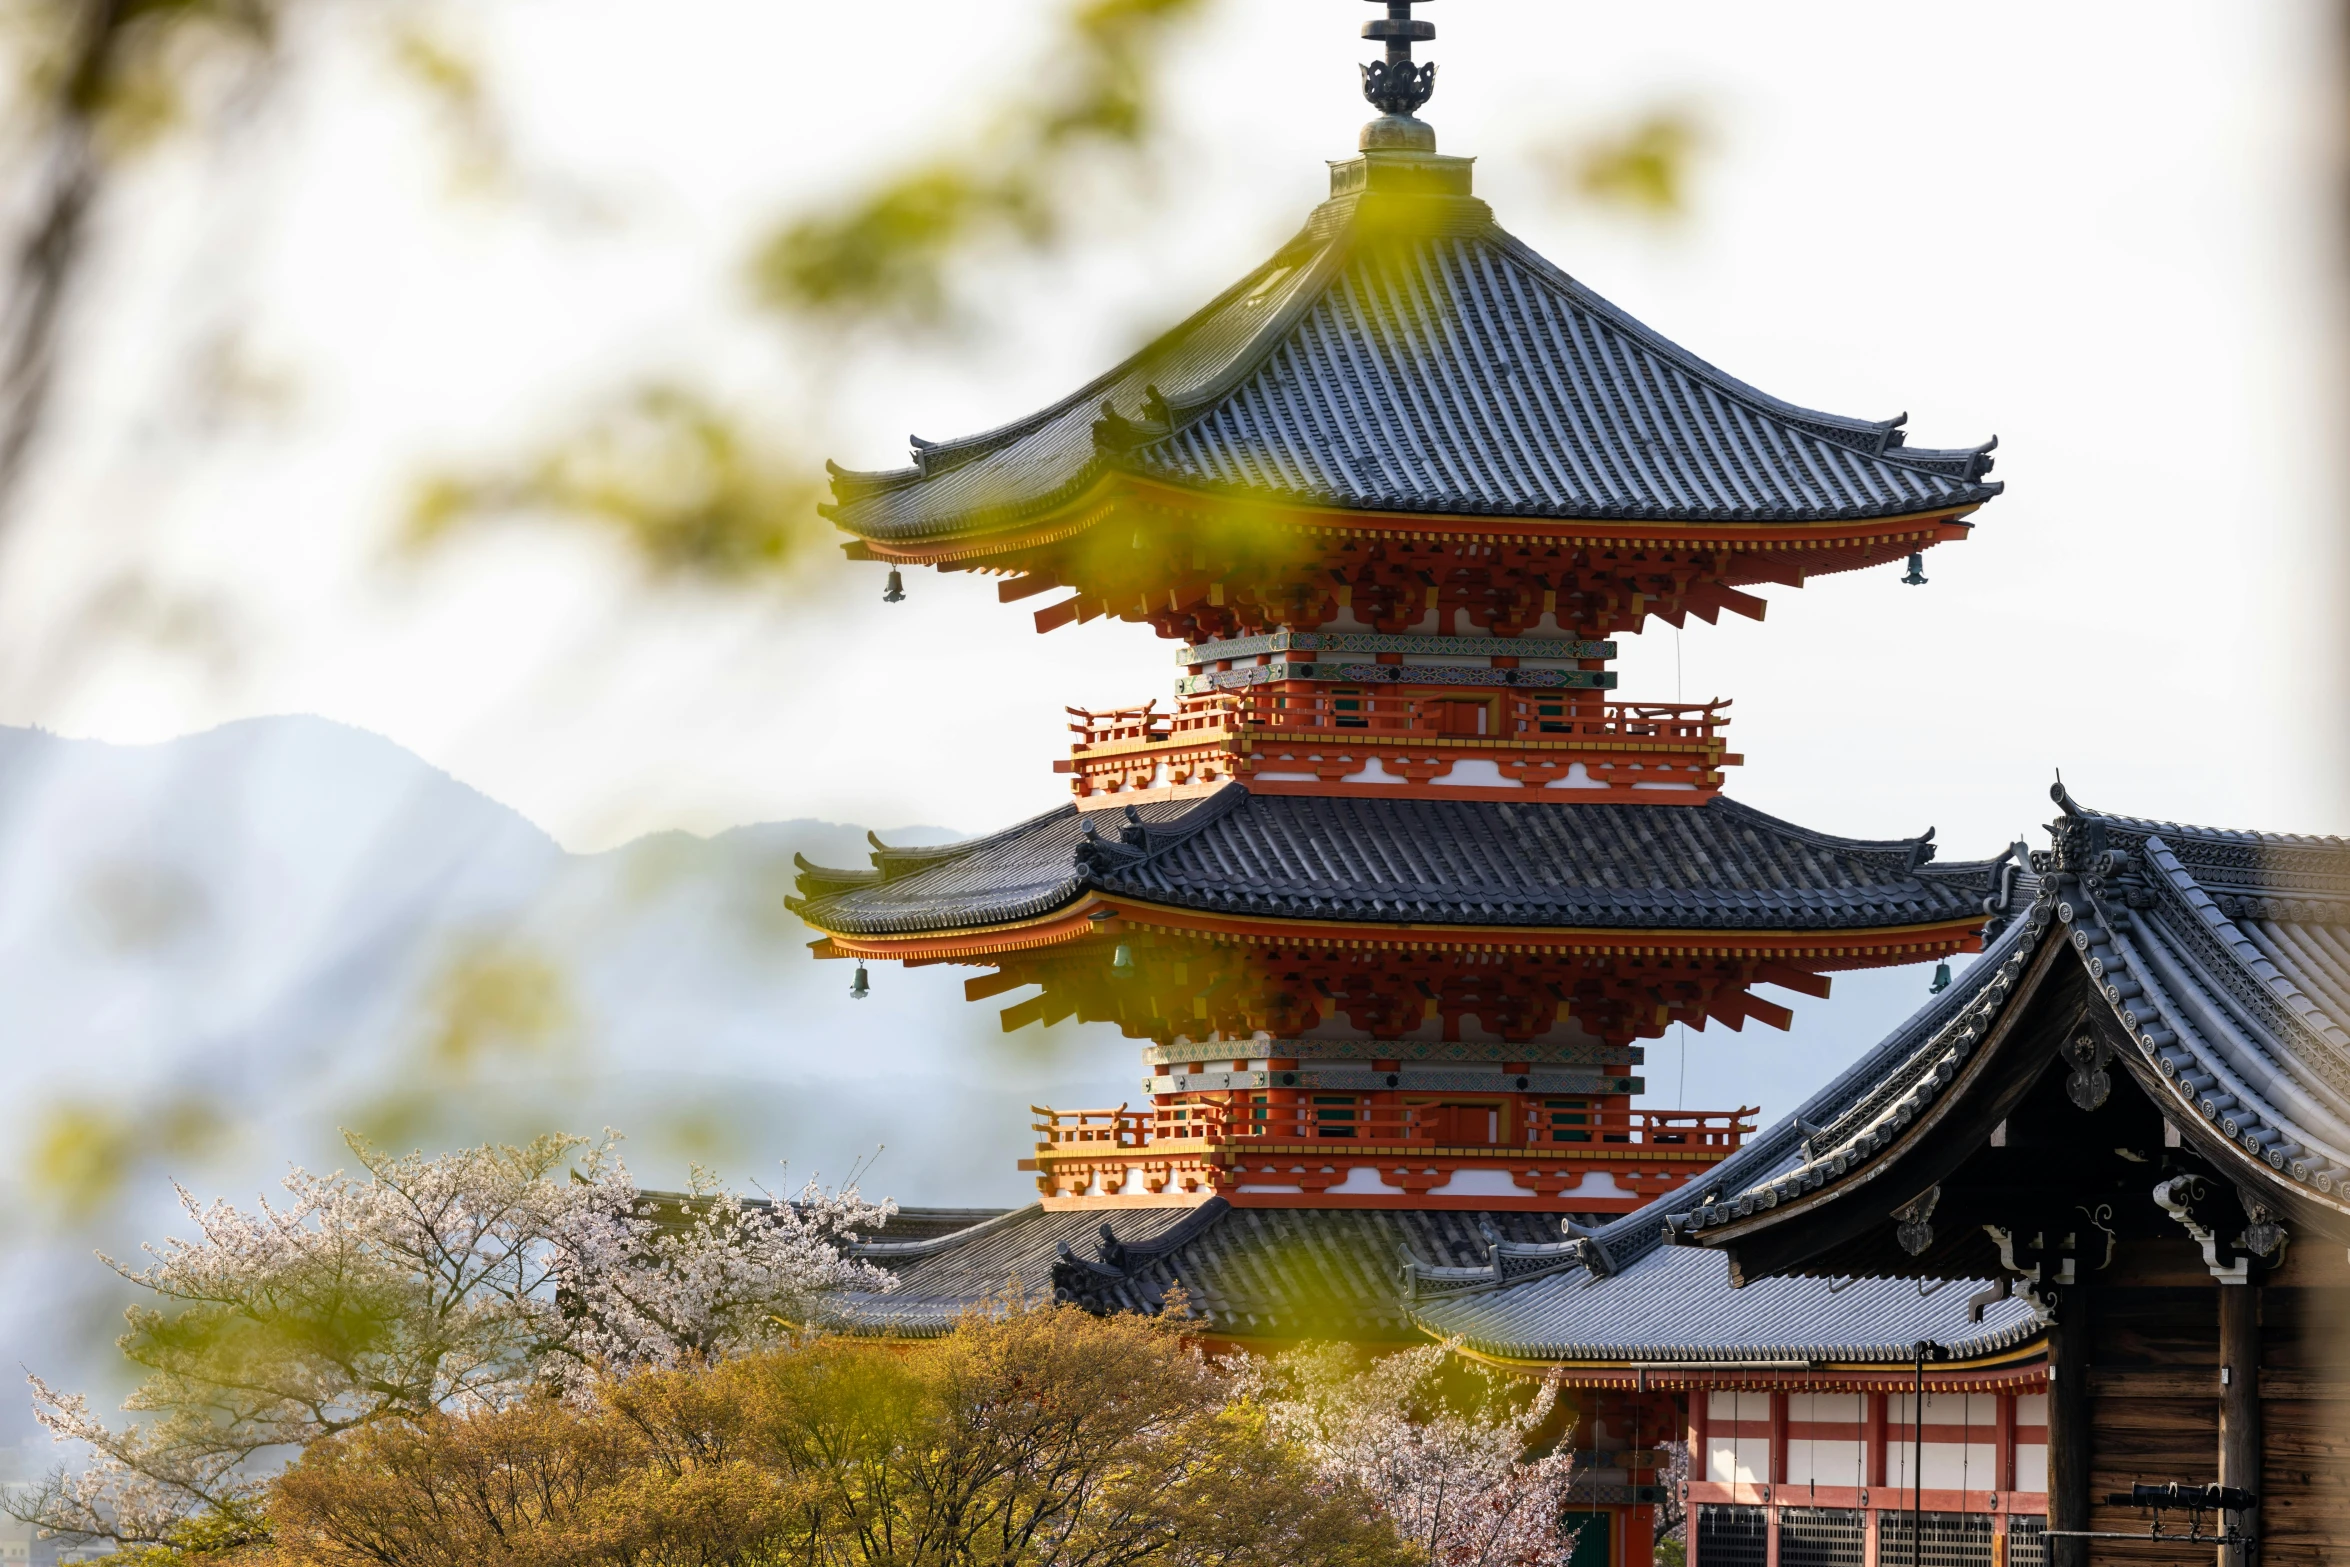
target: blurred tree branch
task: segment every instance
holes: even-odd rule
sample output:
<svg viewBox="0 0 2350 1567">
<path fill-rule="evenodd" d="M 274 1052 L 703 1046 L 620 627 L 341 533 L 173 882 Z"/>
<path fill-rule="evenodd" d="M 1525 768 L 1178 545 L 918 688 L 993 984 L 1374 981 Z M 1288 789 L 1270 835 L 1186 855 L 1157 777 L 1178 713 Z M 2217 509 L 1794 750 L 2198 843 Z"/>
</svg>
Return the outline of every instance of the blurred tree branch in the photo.
<svg viewBox="0 0 2350 1567">
<path fill-rule="evenodd" d="M 1065 13 L 1044 61 L 1024 79 L 1042 84 L 1000 106 L 969 154 L 926 160 L 833 209 L 784 218 L 757 243 L 749 265 L 753 292 L 761 306 L 799 324 L 837 330 L 872 325 L 935 327 L 949 314 L 951 272 L 975 253 L 1008 241 L 1036 250 L 1051 246 L 1066 229 L 1077 188 L 1074 163 L 1102 151 L 1134 156 L 1162 125 L 1161 49 L 1168 32 L 1205 11 L 1213 0 L 1080 0 Z M 540 452 L 476 472 L 437 475 L 424 482 L 410 511 L 409 540 L 426 545 L 470 524 L 534 513 L 616 533 L 657 576 L 728 582 L 776 578 L 833 556 L 815 506 L 826 490 L 818 463 L 803 449 L 785 450 L 699 391 L 658 382 L 620 394 Z"/>
<path fill-rule="evenodd" d="M 56 380 L 61 332 L 88 247 L 93 215 L 121 162 L 190 117 L 208 87 L 213 108 L 234 95 L 241 78 L 273 61 L 285 0 L 12 0 L 0 14 L 12 46 L 25 152 L 19 156 L 21 223 L 9 251 L 5 297 L 0 297 L 0 522 L 5 520 L 49 411 Z"/>
<path fill-rule="evenodd" d="M 1204 12 L 1212 0 L 1080 0 L 1066 14 L 1034 94 L 1003 106 L 970 154 L 918 165 L 834 210 L 789 218 L 775 226 L 754 252 L 751 274 L 755 295 L 766 307 L 791 317 L 839 326 L 882 320 L 915 325 L 935 323 L 946 310 L 950 266 L 972 250 L 1007 240 L 1034 248 L 1050 245 L 1066 227 L 1071 163 L 1092 151 L 1138 149 L 1161 127 L 1163 47 L 1168 33 Z"/>
</svg>

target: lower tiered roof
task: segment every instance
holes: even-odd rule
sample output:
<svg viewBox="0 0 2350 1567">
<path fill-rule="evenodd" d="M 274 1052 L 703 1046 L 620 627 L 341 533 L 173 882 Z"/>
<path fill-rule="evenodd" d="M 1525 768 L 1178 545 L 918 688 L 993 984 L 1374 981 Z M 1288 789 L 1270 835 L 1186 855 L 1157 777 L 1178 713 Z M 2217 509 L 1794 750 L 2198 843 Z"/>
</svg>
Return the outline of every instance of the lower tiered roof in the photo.
<svg viewBox="0 0 2350 1567">
<path fill-rule="evenodd" d="M 841 936 L 883 938 L 1038 920 L 1096 894 L 1202 913 L 1250 918 L 1487 927 L 1813 931 L 1880 929 L 1980 918 L 1998 861 L 1932 864 L 1933 839 L 1859 840 L 1811 831 L 1722 797 L 1701 806 L 1264 796 L 1234 784 L 1201 798 L 1085 812 L 1067 806 L 988 837 L 929 849 L 877 848 L 868 871 L 802 867 L 796 911 L 818 928 Z"/>
</svg>

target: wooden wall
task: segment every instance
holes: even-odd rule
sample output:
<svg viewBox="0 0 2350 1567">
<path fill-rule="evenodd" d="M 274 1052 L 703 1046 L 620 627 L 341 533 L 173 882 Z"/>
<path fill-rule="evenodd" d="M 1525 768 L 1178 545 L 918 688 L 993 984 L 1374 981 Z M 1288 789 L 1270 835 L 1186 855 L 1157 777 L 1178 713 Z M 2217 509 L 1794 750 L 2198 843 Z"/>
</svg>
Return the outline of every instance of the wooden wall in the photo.
<svg viewBox="0 0 2350 1567">
<path fill-rule="evenodd" d="M 2293 1244 L 2280 1268 L 2259 1292 L 2262 1333 L 2261 1399 L 2263 1428 L 2261 1534 L 2261 1567 L 2286 1567 L 2350 1561 L 2350 1259 L 2340 1247 L 2314 1242 Z"/>
<path fill-rule="evenodd" d="M 2105 1505 L 2104 1496 L 2139 1482 L 2211 1482 L 2219 1476 L 2219 1285 L 2183 1241 L 2124 1243 L 2113 1265 L 2067 1302 L 2087 1318 L 2089 1419 L 2092 1433 L 2092 1528 L 2133 1531 L 2145 1527 L 2142 1514 Z M 2299 1567 L 2350 1562 L 2350 1356 L 2350 1261 L 2339 1248 L 2320 1243 L 2288 1249 L 2285 1264 L 2258 1288 L 2262 1335 L 2262 1504 L 2256 1515 L 2260 1567 Z M 2172 1545 L 2100 1540 L 2089 1546 L 2092 1567 L 2215 1560 L 2217 1553 Z"/>
</svg>

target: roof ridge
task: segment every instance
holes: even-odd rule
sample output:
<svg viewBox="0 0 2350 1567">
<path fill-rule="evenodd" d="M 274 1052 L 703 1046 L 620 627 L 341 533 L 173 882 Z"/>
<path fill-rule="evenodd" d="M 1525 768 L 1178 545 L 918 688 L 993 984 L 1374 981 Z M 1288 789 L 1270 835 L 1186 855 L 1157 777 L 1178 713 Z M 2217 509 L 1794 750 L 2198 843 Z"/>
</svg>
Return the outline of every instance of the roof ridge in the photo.
<svg viewBox="0 0 2350 1567">
<path fill-rule="evenodd" d="M 1920 834 L 1909 837 L 1884 840 L 1849 838 L 1806 827 L 1757 808 L 1723 793 L 1707 801 L 1700 809 L 1720 809 L 1816 846 L 1855 852 L 1896 853 L 1915 850 L 1933 843 L 1935 829 L 1930 827 Z M 1939 868 L 1949 870 L 1978 862 L 1951 862 Z M 1921 862 L 1915 869 L 1923 869 L 1928 862 Z"/>
<path fill-rule="evenodd" d="M 1107 393 L 1177 347 L 1237 299 L 1242 299 L 1299 248 L 1310 246 L 1325 253 L 1336 248 L 1336 236 L 1314 239 L 1309 223 L 1270 256 L 1200 307 L 1073 391 L 1021 417 L 970 435 L 921 444 L 922 462 L 889 470 L 854 470 L 827 462 L 837 492 L 841 486 L 880 488 L 894 486 L 948 472 L 961 463 L 1003 447 Z M 1055 495 L 1088 482 L 1106 466 L 1098 456 Z M 1035 502 L 1016 510 L 1035 510 Z M 1293 262 L 1286 270 L 1300 270 Z"/>
<path fill-rule="evenodd" d="M 2182 835 L 2192 842 L 2239 845 L 2254 844 L 2303 849 L 2320 849 L 2350 852 L 2350 837 L 2316 834 L 2281 833 L 2183 824 L 2157 819 L 2125 816 L 2073 804 L 2082 817 L 2105 825 L 2152 836 L 2172 834 Z"/>
</svg>

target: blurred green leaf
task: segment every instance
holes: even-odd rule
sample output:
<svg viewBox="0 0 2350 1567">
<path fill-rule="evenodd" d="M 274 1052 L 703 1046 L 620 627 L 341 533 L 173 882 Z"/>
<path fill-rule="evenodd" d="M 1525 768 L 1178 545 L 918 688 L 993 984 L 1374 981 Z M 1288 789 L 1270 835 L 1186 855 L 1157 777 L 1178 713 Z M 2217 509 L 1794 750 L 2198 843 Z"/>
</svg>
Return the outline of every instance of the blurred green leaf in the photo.
<svg viewBox="0 0 2350 1567">
<path fill-rule="evenodd" d="M 750 268 L 753 292 L 762 304 L 784 315 L 839 326 L 880 320 L 907 326 L 933 324 L 948 312 L 950 267 L 975 251 L 1009 242 L 1041 250 L 1062 233 L 1075 187 L 1069 172 L 1075 159 L 1103 149 L 1132 150 L 1158 129 L 1162 84 L 1158 69 L 1168 32 L 1204 11 L 1211 0 L 1084 0 L 1066 12 L 1051 51 L 1030 79 L 1037 84 L 1030 96 L 1000 107 L 991 128 L 974 138 L 969 154 L 916 166 L 834 210 L 797 217 L 779 224 L 755 250 Z"/>
<path fill-rule="evenodd" d="M 483 520 L 534 514 L 587 523 L 608 530 L 657 573 L 735 579 L 780 574 L 833 555 L 815 507 L 824 492 L 818 474 L 765 447 L 736 418 L 693 391 L 665 384 L 635 389 L 538 454 L 502 471 L 434 477 L 421 486 L 409 512 L 409 539 L 423 546 Z"/>
<path fill-rule="evenodd" d="M 228 1124 L 217 1106 L 196 1095 L 175 1095 L 145 1106 L 67 1100 L 49 1106 L 35 1118 L 24 1165 L 27 1186 L 35 1199 L 67 1221 L 86 1220 L 108 1206 L 146 1161 L 157 1156 L 201 1157 L 215 1150 L 228 1134 Z"/>
<path fill-rule="evenodd" d="M 1645 113 L 1619 133 L 1574 144 L 1548 157 L 1562 190 L 1587 201 L 1654 217 L 1675 217 L 1687 210 L 1693 166 L 1708 142 L 1698 118 L 1682 108 L 1660 108 Z"/>
</svg>

